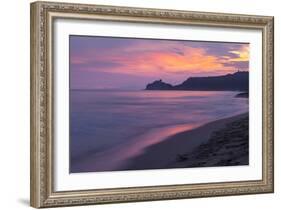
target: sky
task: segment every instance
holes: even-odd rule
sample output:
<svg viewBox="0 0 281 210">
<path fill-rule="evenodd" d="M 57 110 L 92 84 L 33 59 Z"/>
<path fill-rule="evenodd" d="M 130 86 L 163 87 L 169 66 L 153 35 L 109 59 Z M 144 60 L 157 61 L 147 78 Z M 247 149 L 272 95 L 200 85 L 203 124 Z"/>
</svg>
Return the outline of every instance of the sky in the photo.
<svg viewBox="0 0 281 210">
<path fill-rule="evenodd" d="M 159 79 L 161 79 L 165 82 L 175 85 L 181 83 L 189 77 L 202 76 L 211 76 L 222 75 L 238 71 L 249 71 L 249 43 L 214 42 L 200 41 L 170 40 L 130 38 L 99 37 L 91 36 L 71 36 L 70 38 L 70 83 L 71 89 L 134 89 L 144 89 L 147 84 Z"/>
</svg>

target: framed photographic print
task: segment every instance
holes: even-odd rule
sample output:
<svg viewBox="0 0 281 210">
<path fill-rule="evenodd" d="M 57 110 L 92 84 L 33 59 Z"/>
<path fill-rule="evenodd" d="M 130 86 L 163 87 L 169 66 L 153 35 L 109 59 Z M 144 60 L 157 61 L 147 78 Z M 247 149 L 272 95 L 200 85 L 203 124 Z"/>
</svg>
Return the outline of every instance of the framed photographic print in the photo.
<svg viewBox="0 0 281 210">
<path fill-rule="evenodd" d="M 140 201 L 265 193 L 273 193 L 273 17 L 246 15 L 135 8 L 48 2 L 33 2 L 31 6 L 31 206 L 36 207 L 46 207 Z"/>
</svg>

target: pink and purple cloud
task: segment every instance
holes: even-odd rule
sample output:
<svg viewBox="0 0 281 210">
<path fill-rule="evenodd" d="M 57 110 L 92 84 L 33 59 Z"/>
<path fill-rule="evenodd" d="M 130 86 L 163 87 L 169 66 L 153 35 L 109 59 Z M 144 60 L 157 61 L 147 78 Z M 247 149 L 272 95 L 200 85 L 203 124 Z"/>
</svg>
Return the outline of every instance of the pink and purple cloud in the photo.
<svg viewBox="0 0 281 210">
<path fill-rule="evenodd" d="M 122 38 L 79 36 L 70 36 L 70 61 L 71 83 L 71 89 L 121 89 L 139 89 L 144 88 L 147 83 L 160 78 L 172 84 L 180 83 L 190 76 L 202 76 L 221 75 L 234 72 L 238 70 L 249 71 L 249 43 L 243 43 L 210 42 L 200 41 L 164 40 L 152 39 Z"/>
</svg>

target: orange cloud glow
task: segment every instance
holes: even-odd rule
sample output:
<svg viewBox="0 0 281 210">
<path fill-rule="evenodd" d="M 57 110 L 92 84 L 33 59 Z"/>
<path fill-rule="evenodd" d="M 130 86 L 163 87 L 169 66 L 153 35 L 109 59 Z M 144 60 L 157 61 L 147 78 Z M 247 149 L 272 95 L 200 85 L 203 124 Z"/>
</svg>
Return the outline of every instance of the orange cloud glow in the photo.
<svg viewBox="0 0 281 210">
<path fill-rule="evenodd" d="M 151 76 L 165 74 L 202 74 L 206 73 L 211 74 L 221 74 L 230 73 L 237 70 L 242 65 L 247 68 L 249 57 L 249 44 L 240 44 L 236 45 L 231 43 L 203 43 L 190 42 L 190 44 L 184 44 L 183 42 L 171 41 L 135 40 L 135 41 L 125 40 L 121 46 L 115 47 L 108 46 L 107 48 L 93 49 L 84 50 L 78 54 L 73 54 L 71 58 L 71 64 L 78 66 L 81 69 L 91 71 L 101 71 L 111 73 L 121 73 L 135 75 L 144 75 Z"/>
<path fill-rule="evenodd" d="M 243 46 L 241 50 L 239 51 L 230 51 L 230 52 L 239 56 L 240 57 L 229 59 L 229 61 L 249 61 L 249 46 Z"/>
</svg>

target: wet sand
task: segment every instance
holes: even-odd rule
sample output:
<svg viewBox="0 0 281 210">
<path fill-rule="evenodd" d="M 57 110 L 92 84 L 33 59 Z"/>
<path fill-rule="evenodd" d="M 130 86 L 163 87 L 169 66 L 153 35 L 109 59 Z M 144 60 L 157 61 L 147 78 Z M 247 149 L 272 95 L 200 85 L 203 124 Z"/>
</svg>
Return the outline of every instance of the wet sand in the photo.
<svg viewBox="0 0 281 210">
<path fill-rule="evenodd" d="M 214 121 L 206 124 L 195 129 L 181 132 L 169 137 L 162 141 L 146 148 L 143 153 L 131 159 L 121 170 L 131 170 L 154 169 L 180 168 L 191 167 L 231 166 L 232 165 L 248 165 L 248 112 L 240 115 Z"/>
</svg>

